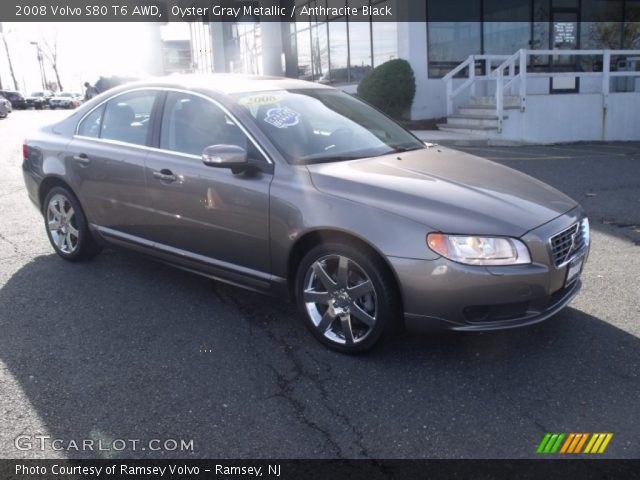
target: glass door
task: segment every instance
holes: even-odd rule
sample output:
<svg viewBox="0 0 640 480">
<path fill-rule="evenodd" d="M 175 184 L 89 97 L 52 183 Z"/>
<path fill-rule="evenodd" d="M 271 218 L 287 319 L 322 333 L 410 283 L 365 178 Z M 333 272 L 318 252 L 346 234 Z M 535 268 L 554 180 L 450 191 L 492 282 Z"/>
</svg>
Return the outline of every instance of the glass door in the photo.
<svg viewBox="0 0 640 480">
<path fill-rule="evenodd" d="M 577 9 L 552 9 L 551 14 L 550 42 L 553 50 L 574 50 L 579 49 L 579 15 Z M 571 76 L 567 77 L 552 77 L 550 80 L 550 93 L 577 93 L 579 90 L 579 77 Z M 553 55 L 550 59 L 550 72 L 566 72 L 577 71 L 578 67 L 577 55 Z"/>
</svg>

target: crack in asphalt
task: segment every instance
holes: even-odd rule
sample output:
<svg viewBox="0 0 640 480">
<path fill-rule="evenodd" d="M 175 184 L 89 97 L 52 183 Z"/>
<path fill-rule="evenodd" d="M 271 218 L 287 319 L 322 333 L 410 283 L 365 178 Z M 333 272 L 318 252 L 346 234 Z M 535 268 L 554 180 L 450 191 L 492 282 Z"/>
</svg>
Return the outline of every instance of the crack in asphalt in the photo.
<svg viewBox="0 0 640 480">
<path fill-rule="evenodd" d="M 318 391 L 322 406 L 335 418 L 341 421 L 355 438 L 354 442 L 361 457 L 371 458 L 364 444 L 364 434 L 357 429 L 348 416 L 336 409 L 332 404 L 328 391 L 322 382 L 321 376 L 305 368 L 303 360 L 297 354 L 297 350 L 284 339 L 269 328 L 269 322 L 265 322 L 264 319 L 274 320 L 274 315 L 260 313 L 249 304 L 239 299 L 231 292 L 223 292 L 214 284 L 214 292 L 217 298 L 223 303 L 232 304 L 249 323 L 250 337 L 254 339 L 254 330 L 256 326 L 267 335 L 268 339 L 280 347 L 293 371 L 293 376 L 289 378 L 271 362 L 267 361 L 266 366 L 274 373 L 279 392 L 270 397 L 278 397 L 287 401 L 293 409 L 297 418 L 310 428 L 321 434 L 338 457 L 342 459 L 347 458 L 340 444 L 329 431 L 307 416 L 304 402 L 295 396 L 295 385 L 304 380 Z M 328 372 L 332 370 L 328 363 L 320 361 L 308 353 L 308 358 Z M 259 355 L 260 349 L 253 348 L 254 354 Z"/>
<path fill-rule="evenodd" d="M 24 255 L 19 249 L 17 244 L 11 240 L 1 233 L 0 234 L 0 240 L 5 242 L 11 246 L 14 251 L 14 253 L 18 255 L 18 256 L 23 255 Z"/>
</svg>

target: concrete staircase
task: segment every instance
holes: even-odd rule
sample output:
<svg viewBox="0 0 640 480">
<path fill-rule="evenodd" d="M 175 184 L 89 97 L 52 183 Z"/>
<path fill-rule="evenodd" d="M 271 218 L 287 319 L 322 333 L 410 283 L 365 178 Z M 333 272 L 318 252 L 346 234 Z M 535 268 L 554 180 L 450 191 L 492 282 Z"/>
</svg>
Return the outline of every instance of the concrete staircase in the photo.
<svg viewBox="0 0 640 480">
<path fill-rule="evenodd" d="M 488 136 L 497 134 L 498 130 L 498 118 L 496 114 L 496 100 L 494 96 L 477 96 L 471 98 L 469 103 L 459 108 L 457 113 L 452 114 L 447 117 L 447 123 L 437 125 L 438 129 L 443 131 Z M 508 111 L 520 109 L 519 96 L 504 96 L 504 108 L 503 123 L 508 117 Z"/>
</svg>

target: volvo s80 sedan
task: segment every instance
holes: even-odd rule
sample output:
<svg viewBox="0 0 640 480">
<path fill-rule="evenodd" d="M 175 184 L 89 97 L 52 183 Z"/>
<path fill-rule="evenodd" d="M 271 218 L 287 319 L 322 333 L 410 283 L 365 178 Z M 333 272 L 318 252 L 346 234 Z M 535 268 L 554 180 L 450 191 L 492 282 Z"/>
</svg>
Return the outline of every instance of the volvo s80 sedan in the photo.
<svg viewBox="0 0 640 480">
<path fill-rule="evenodd" d="M 589 251 L 589 222 L 578 203 L 536 179 L 481 158 L 424 143 L 374 108 L 339 90 L 319 84 L 283 78 L 209 75 L 176 77 L 120 86 L 92 99 L 59 123 L 43 128 L 25 141 L 23 171 L 29 196 L 42 213 L 46 232 L 57 255 L 68 261 L 88 260 L 106 245 L 133 249 L 184 269 L 230 284 L 295 300 L 303 320 L 318 340 L 336 350 L 352 353 L 367 350 L 400 327 L 415 330 L 479 331 L 518 327 L 546 320 L 567 305 L 581 289 L 580 275 Z"/>
</svg>

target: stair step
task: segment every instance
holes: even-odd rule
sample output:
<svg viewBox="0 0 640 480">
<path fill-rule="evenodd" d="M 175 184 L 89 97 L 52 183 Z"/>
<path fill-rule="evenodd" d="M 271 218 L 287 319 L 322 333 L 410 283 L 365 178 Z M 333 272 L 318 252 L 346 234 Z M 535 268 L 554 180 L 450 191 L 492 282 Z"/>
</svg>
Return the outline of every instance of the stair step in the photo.
<svg viewBox="0 0 640 480">
<path fill-rule="evenodd" d="M 459 114 L 455 114 L 447 117 L 447 125 L 454 126 L 482 126 L 497 127 L 499 121 L 497 116 L 493 115 L 479 115 Z"/>
<path fill-rule="evenodd" d="M 437 124 L 438 129 L 443 130 L 450 130 L 461 131 L 459 130 L 468 131 L 476 131 L 480 132 L 487 131 L 496 131 L 498 126 L 474 125 L 460 125 L 450 124 L 446 124 Z"/>
<path fill-rule="evenodd" d="M 456 114 L 451 114 L 446 118 L 460 118 L 474 120 L 498 120 L 498 115 L 478 114 L 466 114 L 458 113 Z M 503 114 L 503 120 L 509 117 Z"/>
<path fill-rule="evenodd" d="M 492 116 L 493 118 L 497 118 L 496 114 L 496 110 L 495 106 L 468 105 L 460 107 L 456 113 L 463 115 Z M 505 113 L 510 110 L 515 110 L 520 107 L 505 107 L 504 110 Z M 502 117 L 506 119 L 506 115 Z"/>
<path fill-rule="evenodd" d="M 470 104 L 491 105 L 496 105 L 496 100 L 495 96 L 478 96 L 470 98 Z M 520 101 L 519 96 L 504 96 L 503 102 L 505 106 L 508 105 L 519 105 Z"/>
<path fill-rule="evenodd" d="M 461 107 L 461 108 L 470 109 L 491 109 L 495 111 L 496 107 L 495 103 L 493 104 L 468 104 Z M 503 107 L 504 110 L 507 110 L 520 109 L 520 105 L 506 105 L 506 103 Z"/>
</svg>

